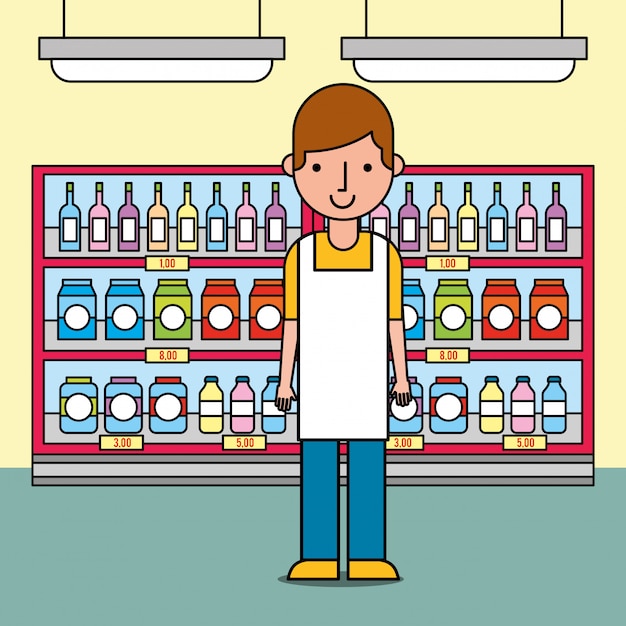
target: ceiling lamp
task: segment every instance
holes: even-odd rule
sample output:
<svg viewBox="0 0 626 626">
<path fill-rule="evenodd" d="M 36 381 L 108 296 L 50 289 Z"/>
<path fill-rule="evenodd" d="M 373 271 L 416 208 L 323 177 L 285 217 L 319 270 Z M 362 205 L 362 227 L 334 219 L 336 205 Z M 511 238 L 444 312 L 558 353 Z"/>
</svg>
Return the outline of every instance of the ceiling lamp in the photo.
<svg viewBox="0 0 626 626">
<path fill-rule="evenodd" d="M 587 38 L 567 38 L 563 36 L 563 4 L 561 0 L 561 37 L 367 37 L 367 0 L 365 0 L 366 21 L 365 38 L 341 38 L 342 59 L 353 61 L 355 71 L 363 80 L 375 82 L 560 82 L 569 77 L 575 69 L 575 61 L 587 59 Z"/>
<path fill-rule="evenodd" d="M 285 56 L 285 38 L 261 37 L 261 0 L 259 0 L 258 37 L 65 37 L 65 0 L 63 0 L 63 37 L 39 37 L 39 60 L 50 60 L 53 73 L 62 80 L 70 82 L 257 82 L 267 77 L 272 69 L 274 60 L 283 60 Z"/>
</svg>

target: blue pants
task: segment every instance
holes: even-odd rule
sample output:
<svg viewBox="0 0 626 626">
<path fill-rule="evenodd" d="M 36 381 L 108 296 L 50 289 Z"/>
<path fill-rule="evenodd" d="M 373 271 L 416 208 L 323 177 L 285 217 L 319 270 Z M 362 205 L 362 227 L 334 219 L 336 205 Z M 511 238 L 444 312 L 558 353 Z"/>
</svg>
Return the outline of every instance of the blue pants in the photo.
<svg viewBox="0 0 626 626">
<path fill-rule="evenodd" d="M 301 559 L 327 559 L 338 560 L 339 542 L 339 441 L 302 441 L 301 464 Z M 350 441 L 348 445 L 348 559 L 380 560 L 385 558 L 385 441 Z"/>
</svg>

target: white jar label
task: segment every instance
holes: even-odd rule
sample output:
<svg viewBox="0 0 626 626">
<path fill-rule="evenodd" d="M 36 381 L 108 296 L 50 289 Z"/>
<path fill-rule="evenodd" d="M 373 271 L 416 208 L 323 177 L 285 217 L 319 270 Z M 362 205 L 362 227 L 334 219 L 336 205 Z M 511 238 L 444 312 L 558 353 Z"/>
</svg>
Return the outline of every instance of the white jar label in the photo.
<svg viewBox="0 0 626 626">
<path fill-rule="evenodd" d="M 475 241 L 475 218 L 461 218 L 461 241 L 466 242 L 471 242 Z"/>
<path fill-rule="evenodd" d="M 66 400 L 65 407 L 65 414 L 73 420 L 80 421 L 84 420 L 92 414 L 93 408 L 92 400 L 84 394 L 78 393 L 71 396 Z"/>
<path fill-rule="evenodd" d="M 168 305 L 162 309 L 160 316 L 161 324 L 167 329 L 172 331 L 177 330 L 183 326 L 186 318 L 185 313 L 181 307 L 177 305 Z"/>
<path fill-rule="evenodd" d="M 463 408 L 461 400 L 456 395 L 448 393 L 449 394 L 444 394 L 438 398 L 435 403 L 435 410 L 438 417 L 447 421 L 455 419 L 461 415 Z"/>
<path fill-rule="evenodd" d="M 409 305 L 403 305 L 403 311 L 404 327 L 406 331 L 416 326 L 419 318 L 418 314 L 415 308 Z"/>
<path fill-rule="evenodd" d="M 545 401 L 543 404 L 543 416 L 566 416 L 566 405 L 565 401 Z"/>
<path fill-rule="evenodd" d="M 268 218 L 268 224 L 269 232 L 267 235 L 268 241 L 273 242 L 279 242 L 283 241 L 283 218 Z"/>
<path fill-rule="evenodd" d="M 92 227 L 91 238 L 93 242 L 103 242 L 107 241 L 106 225 L 107 221 L 105 218 L 93 218 L 91 223 Z"/>
<path fill-rule="evenodd" d="M 530 400 L 531 401 L 511 401 L 511 414 L 515 416 L 535 416 L 535 410 L 534 401 Z"/>
<path fill-rule="evenodd" d="M 384 218 L 373 218 L 372 223 L 372 230 L 377 233 L 381 234 L 385 236 L 387 235 L 387 220 Z"/>
<path fill-rule="evenodd" d="M 224 226 L 224 218 L 210 218 L 209 223 L 209 240 L 212 242 L 221 242 L 225 241 Z"/>
<path fill-rule="evenodd" d="M 532 218 L 520 218 L 519 223 L 520 224 L 519 241 L 524 242 L 533 242 L 535 239 L 535 220 Z"/>
<path fill-rule="evenodd" d="M 151 242 L 166 242 L 166 225 L 165 218 L 160 217 L 156 217 L 150 219 L 151 231 Z"/>
<path fill-rule="evenodd" d="M 262 404 L 262 415 L 270 417 L 275 416 L 284 417 L 285 413 L 277 408 L 274 401 L 269 401 L 265 400 Z"/>
<path fill-rule="evenodd" d="M 218 400 L 208 401 L 200 400 L 200 416 L 223 416 L 224 412 L 223 407 L 223 402 Z"/>
<path fill-rule="evenodd" d="M 89 312 L 83 305 L 72 305 L 65 311 L 64 316 L 65 323 L 70 329 L 78 331 L 83 329 L 88 325 L 90 317 Z"/>
<path fill-rule="evenodd" d="M 450 305 L 445 307 L 441 313 L 441 322 L 446 329 L 451 330 L 458 330 L 465 324 L 466 318 L 466 313 L 459 305 Z"/>
<path fill-rule="evenodd" d="M 563 234 L 563 218 L 549 218 L 548 236 L 548 240 L 552 242 L 563 242 L 564 239 Z"/>
<path fill-rule="evenodd" d="M 254 401 L 231 401 L 231 415 L 236 416 L 254 416 Z"/>
<path fill-rule="evenodd" d="M 110 412 L 117 420 L 124 421 L 128 420 L 135 416 L 137 412 L 137 402 L 135 398 L 129 394 L 122 393 L 115 396 L 110 403 Z"/>
<path fill-rule="evenodd" d="M 430 240 L 433 242 L 444 242 L 447 240 L 446 227 L 446 218 L 433 218 L 430 220 L 431 226 Z"/>
<path fill-rule="evenodd" d="M 121 240 L 124 242 L 136 242 L 136 218 L 122 218 L 122 235 Z"/>
<path fill-rule="evenodd" d="M 63 241 L 68 242 L 74 242 L 78 241 L 77 224 L 77 218 L 63 218 Z"/>
<path fill-rule="evenodd" d="M 272 305 L 264 305 L 258 309 L 256 315 L 257 325 L 264 330 L 273 330 L 279 326 L 281 319 L 281 314 L 278 308 Z"/>
<path fill-rule="evenodd" d="M 405 242 L 417 242 L 417 222 L 416 218 L 402 218 L 402 240 Z"/>
<path fill-rule="evenodd" d="M 195 226 L 196 220 L 192 217 L 180 218 L 180 230 L 179 237 L 181 242 L 194 242 L 196 239 L 196 230 Z"/>
<path fill-rule="evenodd" d="M 253 231 L 254 223 L 253 218 L 239 218 L 239 226 L 238 237 L 240 242 L 250 242 L 254 241 Z"/>
<path fill-rule="evenodd" d="M 129 330 L 137 323 L 138 315 L 135 309 L 129 305 L 122 305 L 117 307 L 113 312 L 112 317 L 113 324 L 120 330 Z"/>
<path fill-rule="evenodd" d="M 505 222 L 504 218 L 490 218 L 490 240 L 493 242 L 505 242 Z"/>
<path fill-rule="evenodd" d="M 234 315 L 230 308 L 225 305 L 219 305 L 212 307 L 208 314 L 208 321 L 211 327 L 217 330 L 224 330 L 230 327 L 234 319 Z"/>
<path fill-rule="evenodd" d="M 489 313 L 488 318 L 490 325 L 497 330 L 504 330 L 508 328 L 513 324 L 514 318 L 513 311 L 505 305 L 498 305 L 493 307 Z"/>
<path fill-rule="evenodd" d="M 155 403 L 155 410 L 158 417 L 167 421 L 175 419 L 180 416 L 182 409 L 182 404 L 180 398 L 173 394 L 167 393 L 160 396 Z"/>
<path fill-rule="evenodd" d="M 546 305 L 541 307 L 537 313 L 537 322 L 540 327 L 545 330 L 554 330 L 560 325 L 562 318 L 560 310 L 555 305 Z"/>
<path fill-rule="evenodd" d="M 401 421 L 405 421 L 411 419 L 416 415 L 417 411 L 417 402 L 413 397 L 407 406 L 402 406 L 398 405 L 394 397 L 391 404 L 391 412 L 393 416 L 397 419 Z"/>
<path fill-rule="evenodd" d="M 503 416 L 504 412 L 504 408 L 503 401 L 480 401 L 480 416 Z"/>
</svg>

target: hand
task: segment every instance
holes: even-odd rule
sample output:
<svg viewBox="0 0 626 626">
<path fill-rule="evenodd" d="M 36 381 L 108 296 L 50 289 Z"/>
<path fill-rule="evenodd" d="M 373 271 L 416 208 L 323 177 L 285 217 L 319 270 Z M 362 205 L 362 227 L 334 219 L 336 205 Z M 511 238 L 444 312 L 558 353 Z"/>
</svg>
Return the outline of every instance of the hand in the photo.
<svg viewBox="0 0 626 626">
<path fill-rule="evenodd" d="M 394 385 L 391 391 L 390 395 L 395 397 L 396 403 L 400 406 L 408 406 L 412 399 L 409 382 L 405 379 L 406 380 L 398 380 Z"/>
<path fill-rule="evenodd" d="M 297 399 L 292 387 L 288 384 L 286 385 L 279 383 L 276 397 L 275 406 L 282 412 L 290 412 L 292 400 Z"/>
</svg>

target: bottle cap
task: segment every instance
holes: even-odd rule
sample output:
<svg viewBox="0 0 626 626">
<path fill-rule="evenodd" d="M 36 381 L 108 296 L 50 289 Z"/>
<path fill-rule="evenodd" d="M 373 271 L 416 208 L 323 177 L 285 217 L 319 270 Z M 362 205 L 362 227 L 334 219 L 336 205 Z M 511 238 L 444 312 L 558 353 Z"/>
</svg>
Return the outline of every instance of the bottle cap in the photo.
<svg viewBox="0 0 626 626">
<path fill-rule="evenodd" d="M 555 382 L 560 383 L 561 381 L 561 377 L 559 376 L 548 376 L 547 380 L 550 384 L 550 382 Z"/>
<path fill-rule="evenodd" d="M 239 382 L 246 382 L 246 384 L 250 380 L 248 376 L 237 376 L 235 380 L 236 380 L 237 384 Z"/>
<path fill-rule="evenodd" d="M 243 185 L 243 191 L 245 192 L 249 192 L 250 187 L 250 183 L 248 182 L 244 182 Z"/>
<path fill-rule="evenodd" d="M 413 188 L 413 186 L 412 182 L 407 182 L 406 185 L 406 191 L 408 192 L 412 192 Z"/>
<path fill-rule="evenodd" d="M 525 192 L 529 192 L 530 190 L 530 182 L 524 182 L 523 185 L 523 191 Z"/>
<path fill-rule="evenodd" d="M 191 182 L 185 182 L 184 185 L 184 192 L 190 192 L 191 190 Z"/>
<path fill-rule="evenodd" d="M 471 192 L 471 182 L 466 182 L 464 186 L 465 192 Z"/>
<path fill-rule="evenodd" d="M 98 192 L 102 192 L 103 190 L 103 183 L 101 182 L 96 182 L 96 191 Z"/>
<path fill-rule="evenodd" d="M 277 182 L 273 182 L 272 185 L 272 191 L 275 192 L 279 191 L 279 183 Z"/>
<path fill-rule="evenodd" d="M 155 182 L 154 186 L 154 190 L 157 192 L 161 192 L 162 187 L 162 183 L 159 182 Z"/>
<path fill-rule="evenodd" d="M 215 192 L 219 192 L 220 190 L 220 183 L 218 182 L 214 182 L 213 187 L 213 191 Z"/>
<path fill-rule="evenodd" d="M 499 182 L 495 182 L 494 185 L 494 191 L 499 192 L 501 191 L 501 183 Z"/>
<path fill-rule="evenodd" d="M 132 192 L 132 182 L 126 182 L 125 185 L 125 191 L 128 192 Z"/>
<path fill-rule="evenodd" d="M 485 378 L 485 382 L 496 382 L 496 384 L 499 380 L 500 379 L 496 376 L 486 376 Z"/>
<path fill-rule="evenodd" d="M 279 376 L 268 376 L 267 378 L 267 382 L 279 382 Z"/>
<path fill-rule="evenodd" d="M 516 382 L 528 382 L 530 381 L 530 377 L 528 376 L 517 376 L 516 378 Z"/>
<path fill-rule="evenodd" d="M 218 377 L 216 376 L 207 376 L 204 378 L 204 382 L 218 382 Z"/>
<path fill-rule="evenodd" d="M 72 182 L 68 182 L 66 185 L 66 189 L 68 192 L 72 192 L 73 190 L 73 184 Z"/>
<path fill-rule="evenodd" d="M 553 191 L 555 192 L 559 192 L 560 188 L 560 184 L 557 182 L 553 182 Z"/>
<path fill-rule="evenodd" d="M 441 192 L 442 190 L 442 183 L 440 182 L 435 182 L 435 191 L 437 192 Z"/>
</svg>

